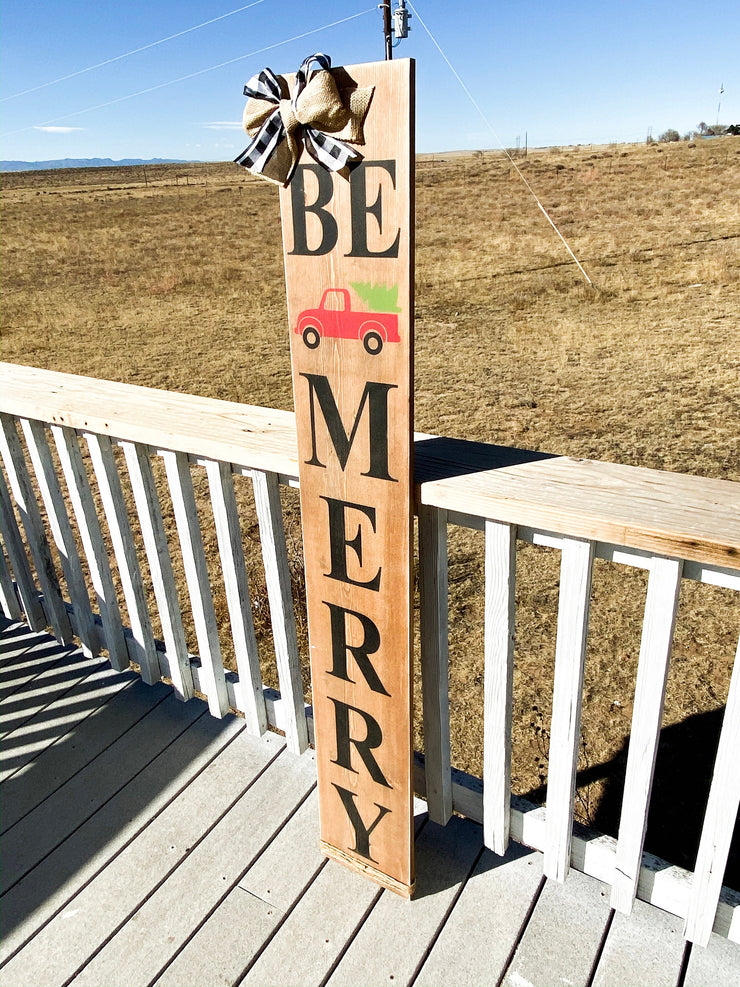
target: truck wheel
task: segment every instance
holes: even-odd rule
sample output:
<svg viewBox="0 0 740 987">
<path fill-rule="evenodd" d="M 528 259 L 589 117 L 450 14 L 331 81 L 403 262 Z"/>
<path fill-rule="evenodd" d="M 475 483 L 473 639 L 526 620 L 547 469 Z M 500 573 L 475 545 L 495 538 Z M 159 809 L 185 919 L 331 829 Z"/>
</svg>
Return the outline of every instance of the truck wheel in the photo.
<svg viewBox="0 0 740 987">
<path fill-rule="evenodd" d="M 305 344 L 309 349 L 315 349 L 319 346 L 321 337 L 316 328 L 310 326 L 303 329 L 302 337 Z"/>
<path fill-rule="evenodd" d="M 379 354 L 383 346 L 383 340 L 379 333 L 370 330 L 363 338 L 363 344 L 366 351 L 371 355 L 375 355 Z"/>
</svg>

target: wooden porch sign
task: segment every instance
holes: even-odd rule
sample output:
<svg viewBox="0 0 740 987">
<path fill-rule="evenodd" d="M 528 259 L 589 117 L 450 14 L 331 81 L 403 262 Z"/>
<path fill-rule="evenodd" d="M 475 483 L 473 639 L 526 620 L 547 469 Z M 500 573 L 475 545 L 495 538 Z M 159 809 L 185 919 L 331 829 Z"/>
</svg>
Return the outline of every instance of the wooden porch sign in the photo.
<svg viewBox="0 0 740 987">
<path fill-rule="evenodd" d="M 411 628 L 413 261 L 413 61 L 400 60 L 331 69 L 342 94 L 356 87 L 370 102 L 362 124 L 361 163 L 334 174 L 304 152 L 289 185 L 280 191 L 293 380 L 298 439 L 315 732 L 323 851 L 407 897 L 414 891 L 411 709 Z"/>
</svg>

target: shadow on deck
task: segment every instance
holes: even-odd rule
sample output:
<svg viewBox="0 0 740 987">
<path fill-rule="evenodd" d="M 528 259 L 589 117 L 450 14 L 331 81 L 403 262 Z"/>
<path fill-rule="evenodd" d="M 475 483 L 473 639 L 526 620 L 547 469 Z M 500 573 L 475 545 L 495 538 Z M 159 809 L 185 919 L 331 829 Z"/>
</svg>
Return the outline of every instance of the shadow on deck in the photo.
<svg viewBox="0 0 740 987">
<path fill-rule="evenodd" d="M 198 700 L 180 704 L 166 685 L 153 687 L 14 624 L 4 630 L 0 657 L 2 841 L 1 896 L 3 936 L 0 958 L 2 987 L 61 985 L 205 987 L 228 984 L 277 985 L 474 985 L 575 984 L 614 987 L 619 984 L 728 985 L 740 982 L 740 949 L 714 935 L 708 949 L 685 948 L 679 919 L 638 901 L 630 918 L 611 912 L 605 886 L 574 871 L 563 886 L 542 879 L 541 855 L 514 844 L 503 859 L 484 849 L 479 825 L 456 817 L 444 829 L 428 821 L 422 802 L 416 804 L 418 895 L 408 903 L 320 856 L 314 755 L 293 756 L 280 736 L 249 737 L 240 719 L 215 720 Z"/>
</svg>

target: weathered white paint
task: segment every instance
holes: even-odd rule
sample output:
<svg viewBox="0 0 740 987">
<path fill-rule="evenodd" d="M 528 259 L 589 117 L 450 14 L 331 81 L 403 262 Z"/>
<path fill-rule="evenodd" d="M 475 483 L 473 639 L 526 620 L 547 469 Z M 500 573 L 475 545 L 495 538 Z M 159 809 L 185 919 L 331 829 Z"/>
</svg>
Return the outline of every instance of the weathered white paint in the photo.
<svg viewBox="0 0 740 987">
<path fill-rule="evenodd" d="M 213 600 L 189 465 L 185 454 L 177 452 L 168 452 L 163 455 L 182 553 L 183 561 L 202 664 L 201 675 L 210 710 L 213 715 L 221 717 L 228 712 L 229 704 Z"/>
<path fill-rule="evenodd" d="M 484 843 L 499 855 L 506 853 L 509 841 L 511 786 L 511 728 L 513 696 L 515 594 L 516 568 L 516 527 L 487 519 L 485 530 L 485 645 L 484 720 L 484 766 L 483 791 Z"/>
<path fill-rule="evenodd" d="M 49 546 L 46 540 L 42 521 L 13 419 L 6 415 L 0 415 L 0 450 L 4 462 L 9 484 L 26 534 L 26 539 L 44 597 L 44 607 L 48 619 L 57 639 L 64 643 L 70 643 L 72 639 L 72 630 L 63 600 Z"/>
<path fill-rule="evenodd" d="M 124 638 L 118 601 L 115 592 L 105 544 L 103 538 L 96 508 L 82 458 L 76 434 L 72 429 L 53 424 L 51 428 L 71 502 L 73 507 L 93 584 L 98 600 L 98 606 L 102 621 L 103 641 L 109 652 L 111 663 L 118 671 L 129 667 L 129 656 Z"/>
<path fill-rule="evenodd" d="M 580 740 L 580 725 L 594 547 L 592 542 L 570 539 L 564 539 L 562 551 L 554 683 L 547 791 L 547 844 L 545 848 L 545 875 L 563 882 L 569 870 L 578 755 Z"/>
<path fill-rule="evenodd" d="M 168 671 L 177 695 L 185 701 L 193 696 L 193 675 L 188 654 L 169 548 L 165 532 L 161 508 L 154 480 L 147 448 L 133 443 L 122 443 L 145 547 L 169 665 Z"/>
<path fill-rule="evenodd" d="M 452 793 L 450 740 L 448 627 L 448 568 L 446 512 L 420 506 L 419 513 L 419 552 L 420 636 L 426 787 L 429 816 L 432 821 L 445 825 L 452 815 Z"/>
<path fill-rule="evenodd" d="M 250 597 L 236 501 L 230 466 L 209 459 L 206 465 L 213 511 L 236 658 L 247 726 L 251 733 L 261 736 L 267 728 L 267 722 L 258 652 L 252 617 Z"/>
<path fill-rule="evenodd" d="M 671 649 L 680 589 L 682 563 L 678 560 L 655 557 L 651 565 L 644 619 L 633 714 L 619 832 L 616 863 L 611 896 L 612 908 L 629 914 L 637 888 L 648 815 L 649 801 L 659 740 Z"/>
<path fill-rule="evenodd" d="M 300 661 L 295 626 L 294 609 L 278 482 L 275 474 L 253 471 L 254 495 L 258 518 L 267 589 L 270 608 L 279 681 L 284 704 L 285 729 L 288 748 L 295 753 L 301 753 L 308 747 L 308 734 L 306 722 Z"/>
</svg>

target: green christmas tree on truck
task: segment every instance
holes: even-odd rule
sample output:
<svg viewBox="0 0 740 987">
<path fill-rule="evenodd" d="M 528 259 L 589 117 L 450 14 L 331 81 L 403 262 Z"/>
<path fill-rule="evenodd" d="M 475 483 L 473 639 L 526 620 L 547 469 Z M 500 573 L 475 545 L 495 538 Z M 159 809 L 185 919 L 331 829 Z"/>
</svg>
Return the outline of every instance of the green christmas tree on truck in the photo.
<svg viewBox="0 0 740 987">
<path fill-rule="evenodd" d="M 299 314 L 294 331 L 302 337 L 305 344 L 309 349 L 317 349 L 323 337 L 361 340 L 367 353 L 371 355 L 378 355 L 386 342 L 399 342 L 398 325 L 398 287 L 362 282 L 354 282 L 350 285 L 371 311 L 364 312 L 353 309 L 349 290 L 345 288 L 330 288 L 325 290 L 318 308 L 305 310 Z"/>
</svg>

